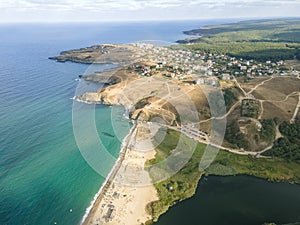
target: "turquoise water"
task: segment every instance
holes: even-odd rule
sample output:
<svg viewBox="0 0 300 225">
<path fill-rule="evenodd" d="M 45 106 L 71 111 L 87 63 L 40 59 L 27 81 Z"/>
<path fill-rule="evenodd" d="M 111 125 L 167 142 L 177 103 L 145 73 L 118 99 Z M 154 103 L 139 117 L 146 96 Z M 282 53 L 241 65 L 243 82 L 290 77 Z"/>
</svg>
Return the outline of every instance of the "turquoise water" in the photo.
<svg viewBox="0 0 300 225">
<path fill-rule="evenodd" d="M 191 29 L 204 24 L 220 23 L 220 21 L 189 21 L 185 22 L 145 23 L 79 24 L 0 24 L 0 224 L 14 225 L 23 224 L 62 224 L 66 225 L 78 224 L 105 178 L 96 173 L 86 162 L 77 147 L 73 133 L 72 120 L 72 98 L 79 83 L 74 80 L 88 69 L 88 65 L 69 63 L 58 63 L 47 58 L 56 55 L 61 51 L 102 43 L 124 43 L 136 41 L 153 39 L 167 41 L 173 41 L 184 38 L 181 31 Z M 128 129 L 130 122 L 122 118 L 123 108 L 117 108 L 112 114 L 112 108 L 97 105 L 95 119 L 100 140 L 113 156 L 117 157 L 120 147 L 120 141 L 127 132 L 119 132 L 115 136 L 111 122 L 117 118 L 119 122 L 118 129 Z M 89 112 L 92 106 L 82 104 L 78 106 L 82 113 Z M 109 170 L 112 165 L 100 158 L 98 162 Z M 86 90 L 96 90 L 99 86 L 92 84 L 86 84 Z M 97 70 L 107 69 L 111 65 L 103 65 L 92 69 Z M 83 132 L 88 138 L 90 130 L 86 126 Z M 103 135 L 103 132 L 114 135 L 113 136 Z M 89 143 L 92 150 L 95 143 Z"/>
</svg>

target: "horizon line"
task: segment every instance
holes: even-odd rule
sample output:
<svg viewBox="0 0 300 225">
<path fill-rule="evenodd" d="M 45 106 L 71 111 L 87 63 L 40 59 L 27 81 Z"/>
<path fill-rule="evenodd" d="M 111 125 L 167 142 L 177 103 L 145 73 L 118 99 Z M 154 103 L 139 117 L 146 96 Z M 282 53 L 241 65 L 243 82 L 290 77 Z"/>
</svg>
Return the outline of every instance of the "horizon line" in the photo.
<svg viewBox="0 0 300 225">
<path fill-rule="evenodd" d="M 256 17 L 230 17 L 206 18 L 184 18 L 176 19 L 178 18 L 168 19 L 146 19 L 140 20 L 140 19 L 118 20 L 86 20 L 78 21 L 74 20 L 56 21 L 0 21 L 0 24 L 50 24 L 67 23 L 71 24 L 71 23 L 75 24 L 76 23 L 120 23 L 137 22 L 135 23 L 142 22 L 170 22 L 175 21 L 173 22 L 194 21 L 203 21 L 208 20 L 206 21 L 219 20 L 251 20 L 255 19 L 259 20 L 270 19 L 300 19 L 300 16 L 266 16 L 258 17 L 254 16 Z"/>
</svg>

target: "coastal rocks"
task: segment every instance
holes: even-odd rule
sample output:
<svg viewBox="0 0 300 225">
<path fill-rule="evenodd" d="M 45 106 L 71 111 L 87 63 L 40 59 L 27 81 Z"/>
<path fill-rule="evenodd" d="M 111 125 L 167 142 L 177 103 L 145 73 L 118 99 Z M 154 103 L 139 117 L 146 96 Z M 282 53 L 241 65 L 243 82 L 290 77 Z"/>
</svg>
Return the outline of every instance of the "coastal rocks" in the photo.
<svg viewBox="0 0 300 225">
<path fill-rule="evenodd" d="M 82 102 L 89 103 L 101 103 L 101 101 L 98 93 L 96 92 L 88 92 L 82 95 L 78 96 L 77 97 L 76 95 L 75 100 Z"/>
<path fill-rule="evenodd" d="M 113 105 L 123 105 L 126 109 L 127 111 L 130 107 L 131 108 L 117 93 L 114 93 L 114 91 L 109 91 L 108 87 L 106 88 L 101 89 L 97 92 L 87 92 L 82 95 L 76 96 L 75 99 L 76 100 L 81 102 L 98 104 Z"/>
<path fill-rule="evenodd" d="M 99 104 L 97 103 L 108 105 L 121 105 L 125 107 L 128 112 L 132 112 L 134 109 L 135 95 L 132 96 L 132 94 L 128 96 L 127 91 L 134 92 L 135 87 L 131 86 L 133 87 L 128 87 L 128 83 L 134 82 L 134 81 L 139 79 L 139 76 L 133 73 L 129 73 L 125 68 L 115 68 L 115 69 L 99 72 L 89 75 L 81 75 L 81 79 L 82 78 L 86 81 L 88 81 L 103 84 L 103 87 L 96 92 L 89 92 L 79 96 L 75 96 L 75 100 L 90 103 L 94 103 Z"/>
<path fill-rule="evenodd" d="M 174 82 L 162 80 L 163 79 L 152 77 L 140 77 L 127 73 L 128 76 L 124 76 L 122 82 L 101 88 L 97 93 L 87 93 L 81 96 L 76 97 L 76 100 L 92 103 L 99 103 L 109 105 L 122 105 L 128 113 L 130 118 L 134 120 L 145 121 L 152 121 L 160 118 L 167 124 L 172 125 L 180 123 L 180 117 L 192 119 L 195 121 L 200 118 L 190 115 L 198 115 L 194 113 L 197 109 L 202 109 L 207 108 L 207 102 L 204 93 L 199 87 L 182 85 L 178 89 L 178 84 Z"/>
<path fill-rule="evenodd" d="M 101 72 L 96 72 L 92 74 L 86 75 L 80 75 L 80 78 L 82 78 L 87 81 L 90 81 L 96 83 L 107 85 L 111 85 L 116 84 L 124 80 L 128 79 L 128 74 L 127 74 L 125 69 L 122 69 L 116 68 L 114 69 Z"/>
</svg>

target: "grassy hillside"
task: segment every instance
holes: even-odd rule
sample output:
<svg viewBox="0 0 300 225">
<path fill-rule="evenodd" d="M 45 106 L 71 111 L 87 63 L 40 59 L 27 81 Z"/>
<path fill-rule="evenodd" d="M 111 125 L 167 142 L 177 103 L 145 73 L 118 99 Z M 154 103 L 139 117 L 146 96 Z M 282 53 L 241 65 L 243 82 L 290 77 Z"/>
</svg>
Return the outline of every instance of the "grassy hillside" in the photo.
<svg viewBox="0 0 300 225">
<path fill-rule="evenodd" d="M 282 19 L 278 20 L 254 20 L 215 26 L 209 26 L 199 29 L 184 32 L 187 34 L 203 36 L 200 38 L 196 38 L 177 41 L 180 43 L 188 43 L 191 45 L 177 46 L 196 51 L 204 51 L 210 53 L 214 53 L 227 54 L 231 56 L 247 59 L 254 59 L 259 61 L 270 60 L 282 60 L 300 58 L 300 19 Z"/>
<path fill-rule="evenodd" d="M 271 41 L 296 42 L 300 43 L 300 38 L 299 34 L 300 30 L 300 18 L 296 18 L 292 19 L 276 19 L 254 20 L 242 21 L 240 22 L 227 24 L 210 26 L 206 26 L 202 28 L 184 32 L 185 34 L 202 36 L 210 38 L 214 38 L 215 40 L 228 41 L 260 41 L 262 40 L 267 41 Z"/>
</svg>

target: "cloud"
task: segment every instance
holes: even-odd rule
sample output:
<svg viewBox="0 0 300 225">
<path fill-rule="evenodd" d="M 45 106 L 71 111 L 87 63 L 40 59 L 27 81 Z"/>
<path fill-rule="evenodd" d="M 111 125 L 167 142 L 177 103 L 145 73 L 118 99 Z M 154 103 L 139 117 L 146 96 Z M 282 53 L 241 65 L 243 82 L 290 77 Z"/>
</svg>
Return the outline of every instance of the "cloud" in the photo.
<svg viewBox="0 0 300 225">
<path fill-rule="evenodd" d="M 29 9 L 50 10 L 48 9 L 57 10 L 94 10 L 140 10 L 148 8 L 168 8 L 193 7 L 198 6 L 210 8 L 228 6 L 233 5 L 248 6 L 271 5 L 294 4 L 300 4 L 298 0 L 287 0 L 283 1 L 279 0 L 266 0 L 262 1 L 254 0 L 75 0 L 77 1 L 71 0 L 1 0 L 0 5 L 0 9 L 10 8 L 19 9 Z"/>
<path fill-rule="evenodd" d="M 271 16 L 275 17 L 280 16 L 298 16 L 300 9 L 300 0 L 206 0 L 0 0 L 0 21 L 19 20 L 25 20 L 52 21 L 56 19 L 65 20 L 77 21 L 82 19 L 101 20 L 117 19 L 122 20 L 127 19 L 131 20 L 148 19 L 183 19 L 187 18 L 191 19 L 196 18 L 249 17 Z"/>
</svg>

